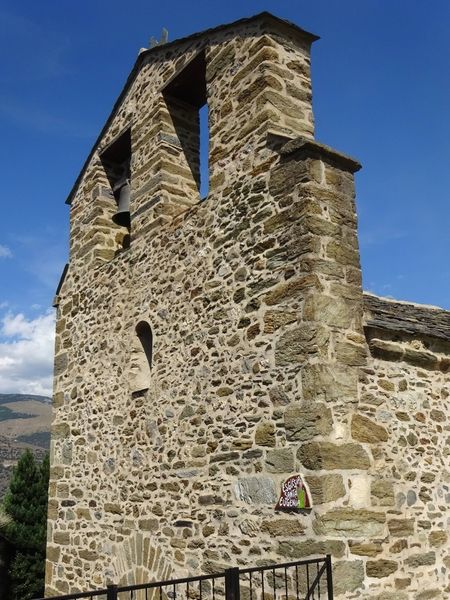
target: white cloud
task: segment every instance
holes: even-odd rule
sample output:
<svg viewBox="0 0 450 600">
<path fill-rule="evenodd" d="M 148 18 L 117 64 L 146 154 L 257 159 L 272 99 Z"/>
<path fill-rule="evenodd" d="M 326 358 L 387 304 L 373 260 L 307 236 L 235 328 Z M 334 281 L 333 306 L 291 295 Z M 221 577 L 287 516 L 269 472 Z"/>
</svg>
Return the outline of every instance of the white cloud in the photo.
<svg viewBox="0 0 450 600">
<path fill-rule="evenodd" d="M 22 313 L 14 314 L 8 313 L 1 321 L 0 335 L 2 340 L 0 344 L 0 393 L 26 393 L 50 396 L 52 391 L 52 381 L 54 342 L 54 312 L 48 312 L 33 319 L 27 319 Z"/>
<path fill-rule="evenodd" d="M 12 253 L 10 249 L 8 247 L 1 244 L 0 245 L 0 258 L 8 258 L 12 257 Z"/>
</svg>

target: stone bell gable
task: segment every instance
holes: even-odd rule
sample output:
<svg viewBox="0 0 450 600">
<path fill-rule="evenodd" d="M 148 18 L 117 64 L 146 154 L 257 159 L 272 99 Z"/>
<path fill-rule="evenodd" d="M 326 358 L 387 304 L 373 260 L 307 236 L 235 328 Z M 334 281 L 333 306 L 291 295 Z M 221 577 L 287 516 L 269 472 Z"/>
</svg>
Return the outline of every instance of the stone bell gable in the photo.
<svg viewBox="0 0 450 600">
<path fill-rule="evenodd" d="M 449 560 L 446 527 L 449 497 L 447 440 L 449 423 L 450 314 L 443 310 L 379 298 L 362 292 L 353 180 L 360 163 L 314 139 L 309 49 L 316 36 L 267 13 L 262 14 L 142 51 L 69 197 L 71 220 L 69 264 L 55 300 L 57 307 L 54 400 L 46 582 L 48 595 L 118 584 L 221 571 L 223 567 L 279 562 L 332 553 L 337 598 L 445 598 Z M 299 513 L 276 510 L 282 484 L 299 473 L 304 481 L 313 507 Z M 208 169 L 201 163 L 200 140 L 208 137 Z M 203 133 L 199 113 L 207 105 L 209 127 Z M 208 177 L 208 196 L 201 198 L 201 178 Z"/>
<path fill-rule="evenodd" d="M 268 136 L 272 133 L 290 138 L 300 135 L 313 137 L 314 129 L 311 101 L 310 46 L 317 37 L 267 13 L 217 28 L 141 52 L 122 92 L 67 201 L 71 206 L 71 262 L 77 262 L 78 267 L 110 260 L 121 250 L 129 232 L 111 222 L 116 209 L 114 189 L 124 163 L 129 162 L 131 193 L 130 207 L 132 236 L 138 236 L 169 221 L 200 201 L 199 109 L 207 104 L 209 112 L 209 191 L 211 196 L 219 196 L 230 185 L 251 173 L 267 170 L 273 162 L 273 153 L 268 146 Z"/>
</svg>

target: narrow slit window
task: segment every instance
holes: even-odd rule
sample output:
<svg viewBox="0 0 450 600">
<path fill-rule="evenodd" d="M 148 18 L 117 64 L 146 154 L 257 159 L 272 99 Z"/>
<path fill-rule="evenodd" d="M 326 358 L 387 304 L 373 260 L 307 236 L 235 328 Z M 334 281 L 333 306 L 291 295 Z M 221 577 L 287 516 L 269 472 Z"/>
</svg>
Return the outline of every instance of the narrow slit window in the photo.
<svg viewBox="0 0 450 600">
<path fill-rule="evenodd" d="M 136 327 L 136 333 L 142 346 L 147 362 L 149 369 L 153 368 L 152 367 L 153 355 L 153 334 L 150 325 L 144 321 L 140 321 Z"/>
<path fill-rule="evenodd" d="M 150 386 L 152 365 L 153 361 L 153 334 L 150 325 L 144 321 L 140 321 L 135 328 L 135 337 L 132 344 L 131 351 L 130 382 L 131 393 L 146 391 Z"/>
</svg>

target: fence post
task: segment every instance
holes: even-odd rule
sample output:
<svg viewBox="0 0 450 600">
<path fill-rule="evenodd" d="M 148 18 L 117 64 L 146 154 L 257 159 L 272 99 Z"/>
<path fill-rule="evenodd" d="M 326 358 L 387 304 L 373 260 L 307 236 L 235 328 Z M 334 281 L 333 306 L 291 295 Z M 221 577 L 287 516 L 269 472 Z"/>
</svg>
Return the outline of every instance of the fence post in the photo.
<svg viewBox="0 0 450 600">
<path fill-rule="evenodd" d="M 240 589 L 239 572 L 239 568 L 230 568 L 225 570 L 225 600 L 240 600 Z"/>
<path fill-rule="evenodd" d="M 326 562 L 327 584 L 327 588 L 328 600 L 333 600 L 333 589 L 332 572 L 332 568 L 331 555 L 327 554 L 329 555 L 326 555 Z"/>
<path fill-rule="evenodd" d="M 118 596 L 118 586 L 113 584 L 109 584 L 111 585 L 107 585 L 107 600 L 117 600 Z"/>
</svg>

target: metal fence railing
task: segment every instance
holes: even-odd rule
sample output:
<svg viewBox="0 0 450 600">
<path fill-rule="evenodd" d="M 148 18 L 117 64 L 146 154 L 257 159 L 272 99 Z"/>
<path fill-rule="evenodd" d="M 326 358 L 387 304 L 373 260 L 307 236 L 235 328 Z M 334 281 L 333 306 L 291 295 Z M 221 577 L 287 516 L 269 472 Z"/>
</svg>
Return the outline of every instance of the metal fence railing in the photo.
<svg viewBox="0 0 450 600">
<path fill-rule="evenodd" d="M 76 600 L 80 599 L 95 600 L 333 600 L 333 591 L 331 555 L 325 557 L 286 563 L 241 569 L 232 567 L 220 573 L 126 586 L 111 585 L 103 589 L 52 597 L 52 600 Z"/>
</svg>

